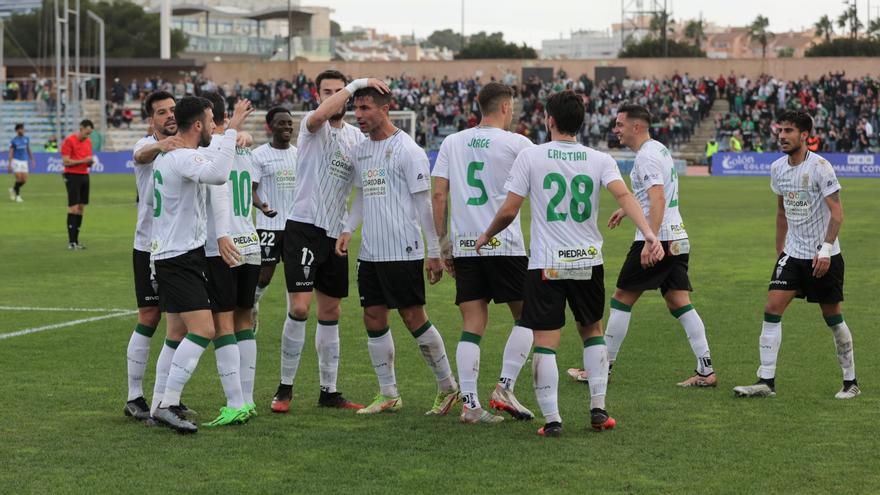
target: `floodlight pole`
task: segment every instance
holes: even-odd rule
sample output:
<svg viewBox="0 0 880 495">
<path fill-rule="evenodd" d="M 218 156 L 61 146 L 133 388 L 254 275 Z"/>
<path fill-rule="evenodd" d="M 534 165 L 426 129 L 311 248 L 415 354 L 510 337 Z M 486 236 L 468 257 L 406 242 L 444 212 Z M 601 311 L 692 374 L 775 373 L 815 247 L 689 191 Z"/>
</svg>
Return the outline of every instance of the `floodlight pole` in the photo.
<svg viewBox="0 0 880 495">
<path fill-rule="evenodd" d="M 106 60 L 105 43 L 105 24 L 102 18 L 97 15 L 91 10 L 87 10 L 87 15 L 99 25 L 99 72 L 100 76 L 99 91 L 99 128 L 102 138 L 102 147 L 106 140 L 106 118 L 105 114 L 106 110 Z"/>
<path fill-rule="evenodd" d="M 62 81 L 61 74 L 62 38 L 61 19 L 59 13 L 59 0 L 54 0 L 55 53 L 56 62 L 55 73 L 55 91 L 56 95 L 55 108 L 55 117 L 56 141 L 60 147 L 62 139 L 61 107 L 61 99 L 62 91 L 61 87 Z"/>
<path fill-rule="evenodd" d="M 80 71 L 81 67 L 80 65 L 81 19 L 80 0 L 75 0 L 75 14 L 76 18 L 75 33 L 74 67 L 75 75 L 74 81 L 73 102 L 80 103 Z"/>
</svg>

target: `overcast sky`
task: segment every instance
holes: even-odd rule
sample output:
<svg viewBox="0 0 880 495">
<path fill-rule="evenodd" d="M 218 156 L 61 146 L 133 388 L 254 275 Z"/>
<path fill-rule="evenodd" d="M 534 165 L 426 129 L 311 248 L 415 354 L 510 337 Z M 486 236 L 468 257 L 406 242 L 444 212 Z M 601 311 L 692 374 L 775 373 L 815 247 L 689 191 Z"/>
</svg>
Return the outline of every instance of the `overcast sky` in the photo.
<svg viewBox="0 0 880 495">
<path fill-rule="evenodd" d="M 581 29 L 609 30 L 611 23 L 621 21 L 621 0 L 465 0 L 465 33 L 502 31 L 506 40 L 525 43 L 540 49 L 541 40 L 567 37 L 570 31 Z M 451 28 L 458 33 L 461 25 L 461 0 L 302 0 L 301 5 L 321 5 L 335 9 L 332 19 L 340 23 L 345 31 L 356 25 L 374 27 L 380 31 L 398 35 L 415 32 L 417 36 L 425 37 L 437 29 Z M 702 12 L 703 19 L 721 25 L 743 26 L 748 24 L 759 14 L 769 17 L 771 31 L 783 32 L 811 27 L 824 13 L 835 19 L 845 8 L 842 0 L 666 0 L 675 20 L 698 18 Z M 880 0 L 858 0 L 860 19 L 866 24 L 867 7 L 870 2 L 872 16 L 877 17 Z M 652 2 L 644 0 L 646 8 Z M 627 4 L 636 2 L 627 0 Z"/>
</svg>

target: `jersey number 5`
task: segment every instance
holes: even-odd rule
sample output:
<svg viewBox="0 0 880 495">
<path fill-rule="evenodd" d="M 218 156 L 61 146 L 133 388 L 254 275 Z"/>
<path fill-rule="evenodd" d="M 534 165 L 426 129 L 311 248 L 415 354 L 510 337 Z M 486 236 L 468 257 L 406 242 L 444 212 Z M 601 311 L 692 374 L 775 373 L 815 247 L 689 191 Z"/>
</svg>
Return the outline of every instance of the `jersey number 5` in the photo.
<svg viewBox="0 0 880 495">
<path fill-rule="evenodd" d="M 591 200 L 594 184 L 591 178 L 586 175 L 577 175 L 572 178 L 570 183 L 571 197 L 569 204 L 569 213 L 556 211 L 560 204 L 565 199 L 568 187 L 564 176 L 558 173 L 551 173 L 544 177 L 543 188 L 549 191 L 555 184 L 556 192 L 550 200 L 547 206 L 547 222 L 565 221 L 568 215 L 576 222 L 581 223 L 590 218 L 592 209 Z"/>
<path fill-rule="evenodd" d="M 484 162 L 479 162 L 475 161 L 468 164 L 467 175 L 467 184 L 472 187 L 479 190 L 480 194 L 479 196 L 472 197 L 467 200 L 467 205 L 476 206 L 480 206 L 488 202 L 488 195 L 483 181 L 476 177 L 476 172 L 483 170 L 484 166 Z"/>
</svg>

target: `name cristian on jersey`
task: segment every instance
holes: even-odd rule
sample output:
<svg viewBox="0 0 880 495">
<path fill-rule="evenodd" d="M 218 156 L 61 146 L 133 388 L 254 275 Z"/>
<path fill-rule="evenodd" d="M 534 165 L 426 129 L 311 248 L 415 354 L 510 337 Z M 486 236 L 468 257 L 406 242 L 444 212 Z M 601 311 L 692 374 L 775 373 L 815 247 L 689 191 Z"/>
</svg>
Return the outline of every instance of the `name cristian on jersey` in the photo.
<svg viewBox="0 0 880 495">
<path fill-rule="evenodd" d="M 587 161 L 587 152 L 581 151 L 565 151 L 551 148 L 547 150 L 547 158 L 552 159 L 557 159 L 565 161 Z"/>
</svg>

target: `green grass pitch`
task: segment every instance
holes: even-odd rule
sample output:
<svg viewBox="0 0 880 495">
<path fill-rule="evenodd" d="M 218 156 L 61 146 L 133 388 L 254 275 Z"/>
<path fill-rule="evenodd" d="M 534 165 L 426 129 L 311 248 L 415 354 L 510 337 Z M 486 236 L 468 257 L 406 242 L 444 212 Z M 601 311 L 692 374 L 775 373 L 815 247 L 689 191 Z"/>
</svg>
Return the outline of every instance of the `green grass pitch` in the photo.
<svg viewBox="0 0 880 495">
<path fill-rule="evenodd" d="M 758 358 L 757 343 L 768 281 L 774 262 L 775 201 L 766 178 L 683 178 L 681 182 L 681 207 L 692 241 L 691 268 L 694 304 L 704 319 L 720 384 L 715 390 L 680 390 L 673 384 L 691 374 L 694 363 L 684 332 L 665 309 L 658 294 L 647 294 L 634 309 L 629 335 L 616 364 L 608 395 L 608 410 L 619 420 L 616 430 L 596 434 L 588 429 L 588 388 L 561 376 L 559 396 L 566 431 L 561 439 L 541 439 L 534 434 L 542 421 L 484 426 L 460 425 L 456 414 L 442 418 L 424 417 L 435 392 L 434 379 L 396 314 L 391 317 L 397 349 L 397 375 L 405 406 L 399 414 L 368 417 L 317 408 L 318 374 L 313 342 L 315 318 L 310 319 L 306 348 L 299 368 L 291 414 L 273 415 L 268 406 L 277 384 L 281 327 L 285 311 L 283 274 L 279 270 L 262 305 L 256 392 L 259 416 L 246 425 L 180 436 L 164 428 L 147 428 L 122 416 L 126 392 L 126 344 L 137 317 L 122 315 L 0 340 L 0 493 L 603 493 L 867 493 L 880 491 L 880 473 L 877 469 L 878 365 L 874 352 L 878 347 L 880 270 L 877 263 L 877 180 L 843 180 L 845 218 L 841 241 L 847 265 L 845 315 L 854 335 L 857 370 L 865 394 L 848 403 L 832 398 L 842 381 L 831 336 L 816 307 L 797 300 L 785 314 L 775 399 L 737 400 L 730 388 L 754 381 Z M 51 308 L 133 308 L 131 246 L 136 212 L 134 179 L 129 176 L 92 177 L 92 204 L 87 208 L 81 238 L 88 251 L 66 251 L 64 188 L 59 176 L 33 176 L 23 190 L 24 204 L 0 201 L 0 306 Z M 344 303 L 339 388 L 351 399 L 367 403 L 377 390 L 356 296 Z M 480 390 L 485 405 L 500 370 L 501 354 L 511 322 L 506 307 L 493 307 L 487 336 L 483 339 Z M 212 353 L 207 351 L 183 397 L 207 421 L 224 402 Z M 428 288 L 428 314 L 443 334 L 451 362 L 461 328 L 451 280 Z M 1 309 L 0 334 L 101 316 L 109 313 Z M 609 297 L 634 230 L 631 223 L 611 233 L 603 226 L 614 206 L 609 194 L 603 193 L 599 222 L 605 235 L 606 283 Z M 569 316 L 558 358 L 561 372 L 581 362 L 581 348 Z M 537 412 L 528 362 L 516 387 L 522 402 Z M 150 391 L 164 324 L 154 338 L 145 388 Z M 352 262 L 352 295 L 357 296 Z"/>
</svg>

